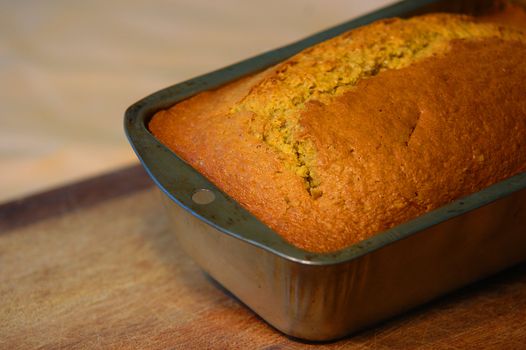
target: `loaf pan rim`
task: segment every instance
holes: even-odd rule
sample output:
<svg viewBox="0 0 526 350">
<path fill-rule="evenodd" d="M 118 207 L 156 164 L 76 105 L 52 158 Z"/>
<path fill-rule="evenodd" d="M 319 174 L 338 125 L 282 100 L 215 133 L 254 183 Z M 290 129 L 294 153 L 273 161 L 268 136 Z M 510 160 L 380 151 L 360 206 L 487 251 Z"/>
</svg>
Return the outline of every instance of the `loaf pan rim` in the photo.
<svg viewBox="0 0 526 350">
<path fill-rule="evenodd" d="M 334 252 L 320 253 L 306 251 L 292 245 L 253 216 L 196 171 L 182 159 L 156 139 L 147 128 L 147 123 L 154 113 L 190 97 L 202 91 L 209 90 L 271 66 L 314 44 L 349 30 L 382 18 L 401 16 L 429 4 L 440 2 L 436 0 L 410 0 L 397 3 L 328 29 L 286 46 L 261 54 L 226 67 L 171 86 L 160 90 L 131 105 L 125 112 L 124 127 L 128 140 L 148 174 L 162 191 L 172 200 L 192 215 L 223 233 L 270 252 L 282 258 L 305 265 L 319 266 L 346 263 L 438 224 L 493 202 L 522 189 L 526 188 L 526 171 L 492 185 L 480 191 L 458 199 L 446 205 L 352 245 Z M 248 232 L 236 232 L 232 229 L 226 228 L 216 223 L 204 210 L 211 207 L 195 206 L 187 198 L 183 199 L 175 195 L 168 187 L 165 180 L 160 179 L 159 165 L 154 154 L 164 159 L 172 159 L 194 176 L 197 182 L 192 188 L 209 188 L 225 203 L 232 206 L 240 216 L 248 220 L 258 233 L 253 237 L 247 236 Z"/>
</svg>

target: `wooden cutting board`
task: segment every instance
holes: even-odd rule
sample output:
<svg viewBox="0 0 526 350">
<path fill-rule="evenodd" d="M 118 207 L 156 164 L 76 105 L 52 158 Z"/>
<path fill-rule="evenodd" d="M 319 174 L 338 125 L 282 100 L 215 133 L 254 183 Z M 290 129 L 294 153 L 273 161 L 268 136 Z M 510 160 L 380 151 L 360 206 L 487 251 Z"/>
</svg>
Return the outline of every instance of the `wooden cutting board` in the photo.
<svg viewBox="0 0 526 350">
<path fill-rule="evenodd" d="M 100 348 L 123 349 L 298 349 L 309 348 L 332 349 L 461 349 L 526 348 L 526 263 L 371 329 L 337 342 L 316 344 L 297 341 L 283 335 L 264 322 L 206 275 L 181 251 L 160 206 L 160 195 L 142 170 L 135 166 L 114 173 L 0 206 L 0 349 L 30 348 L 47 349 L 83 349 Z"/>
</svg>

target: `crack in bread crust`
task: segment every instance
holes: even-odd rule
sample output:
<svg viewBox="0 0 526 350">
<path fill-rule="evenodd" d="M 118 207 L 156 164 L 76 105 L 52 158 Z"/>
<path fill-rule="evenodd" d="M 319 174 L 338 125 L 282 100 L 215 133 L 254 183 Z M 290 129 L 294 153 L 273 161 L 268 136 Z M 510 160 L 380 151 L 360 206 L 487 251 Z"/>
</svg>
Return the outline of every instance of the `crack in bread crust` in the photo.
<svg viewBox="0 0 526 350">
<path fill-rule="evenodd" d="M 286 159 L 288 168 L 304 179 L 306 189 L 314 199 L 323 195 L 319 189 L 320 181 L 316 173 L 316 148 L 310 139 L 301 136 L 301 112 L 310 101 L 317 101 L 326 104 L 335 98 L 353 89 L 359 81 L 376 75 L 382 71 L 390 69 L 401 69 L 429 57 L 447 53 L 453 40 L 480 40 L 491 37 L 525 42 L 523 33 L 518 30 L 499 26 L 491 23 L 478 23 L 468 16 L 434 15 L 405 19 L 393 19 L 377 22 L 362 29 L 354 30 L 317 45 L 302 52 L 277 66 L 272 74 L 254 86 L 244 98 L 231 108 L 230 113 L 250 112 L 253 120 L 257 119 L 264 124 L 263 129 L 252 128 L 253 134 L 259 139 L 280 152 Z"/>
</svg>

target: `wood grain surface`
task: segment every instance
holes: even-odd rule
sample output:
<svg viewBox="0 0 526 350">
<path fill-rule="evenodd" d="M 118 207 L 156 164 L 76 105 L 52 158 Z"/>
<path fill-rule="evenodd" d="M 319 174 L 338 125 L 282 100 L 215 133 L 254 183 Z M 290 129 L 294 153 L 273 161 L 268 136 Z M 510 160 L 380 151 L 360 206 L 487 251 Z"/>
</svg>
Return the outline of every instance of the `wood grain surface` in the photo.
<svg viewBox="0 0 526 350">
<path fill-rule="evenodd" d="M 120 349 L 293 349 L 313 348 L 330 349 L 495 349 L 522 349 L 526 343 L 526 264 L 521 265 L 373 328 L 337 342 L 312 344 L 288 338 L 268 325 L 208 277 L 180 250 L 167 222 L 160 204 L 160 195 L 139 168 L 135 167 L 99 178 L 0 206 L 0 349 L 86 349 L 97 348 Z"/>
</svg>

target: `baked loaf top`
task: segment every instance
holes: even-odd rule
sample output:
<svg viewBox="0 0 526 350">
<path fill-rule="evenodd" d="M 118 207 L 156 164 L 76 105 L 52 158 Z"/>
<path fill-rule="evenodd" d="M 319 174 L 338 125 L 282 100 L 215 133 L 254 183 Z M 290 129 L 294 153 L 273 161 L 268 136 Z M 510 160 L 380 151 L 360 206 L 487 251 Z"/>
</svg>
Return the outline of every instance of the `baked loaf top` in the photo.
<svg viewBox="0 0 526 350">
<path fill-rule="evenodd" d="M 475 20 L 467 16 L 436 14 L 406 19 L 383 20 L 349 32 L 310 48 L 276 66 L 213 91 L 204 92 L 156 114 L 148 126 L 156 137 L 265 223 L 291 243 L 308 251 L 327 252 L 343 248 L 508 177 L 526 170 L 526 35 L 518 29 Z"/>
</svg>

